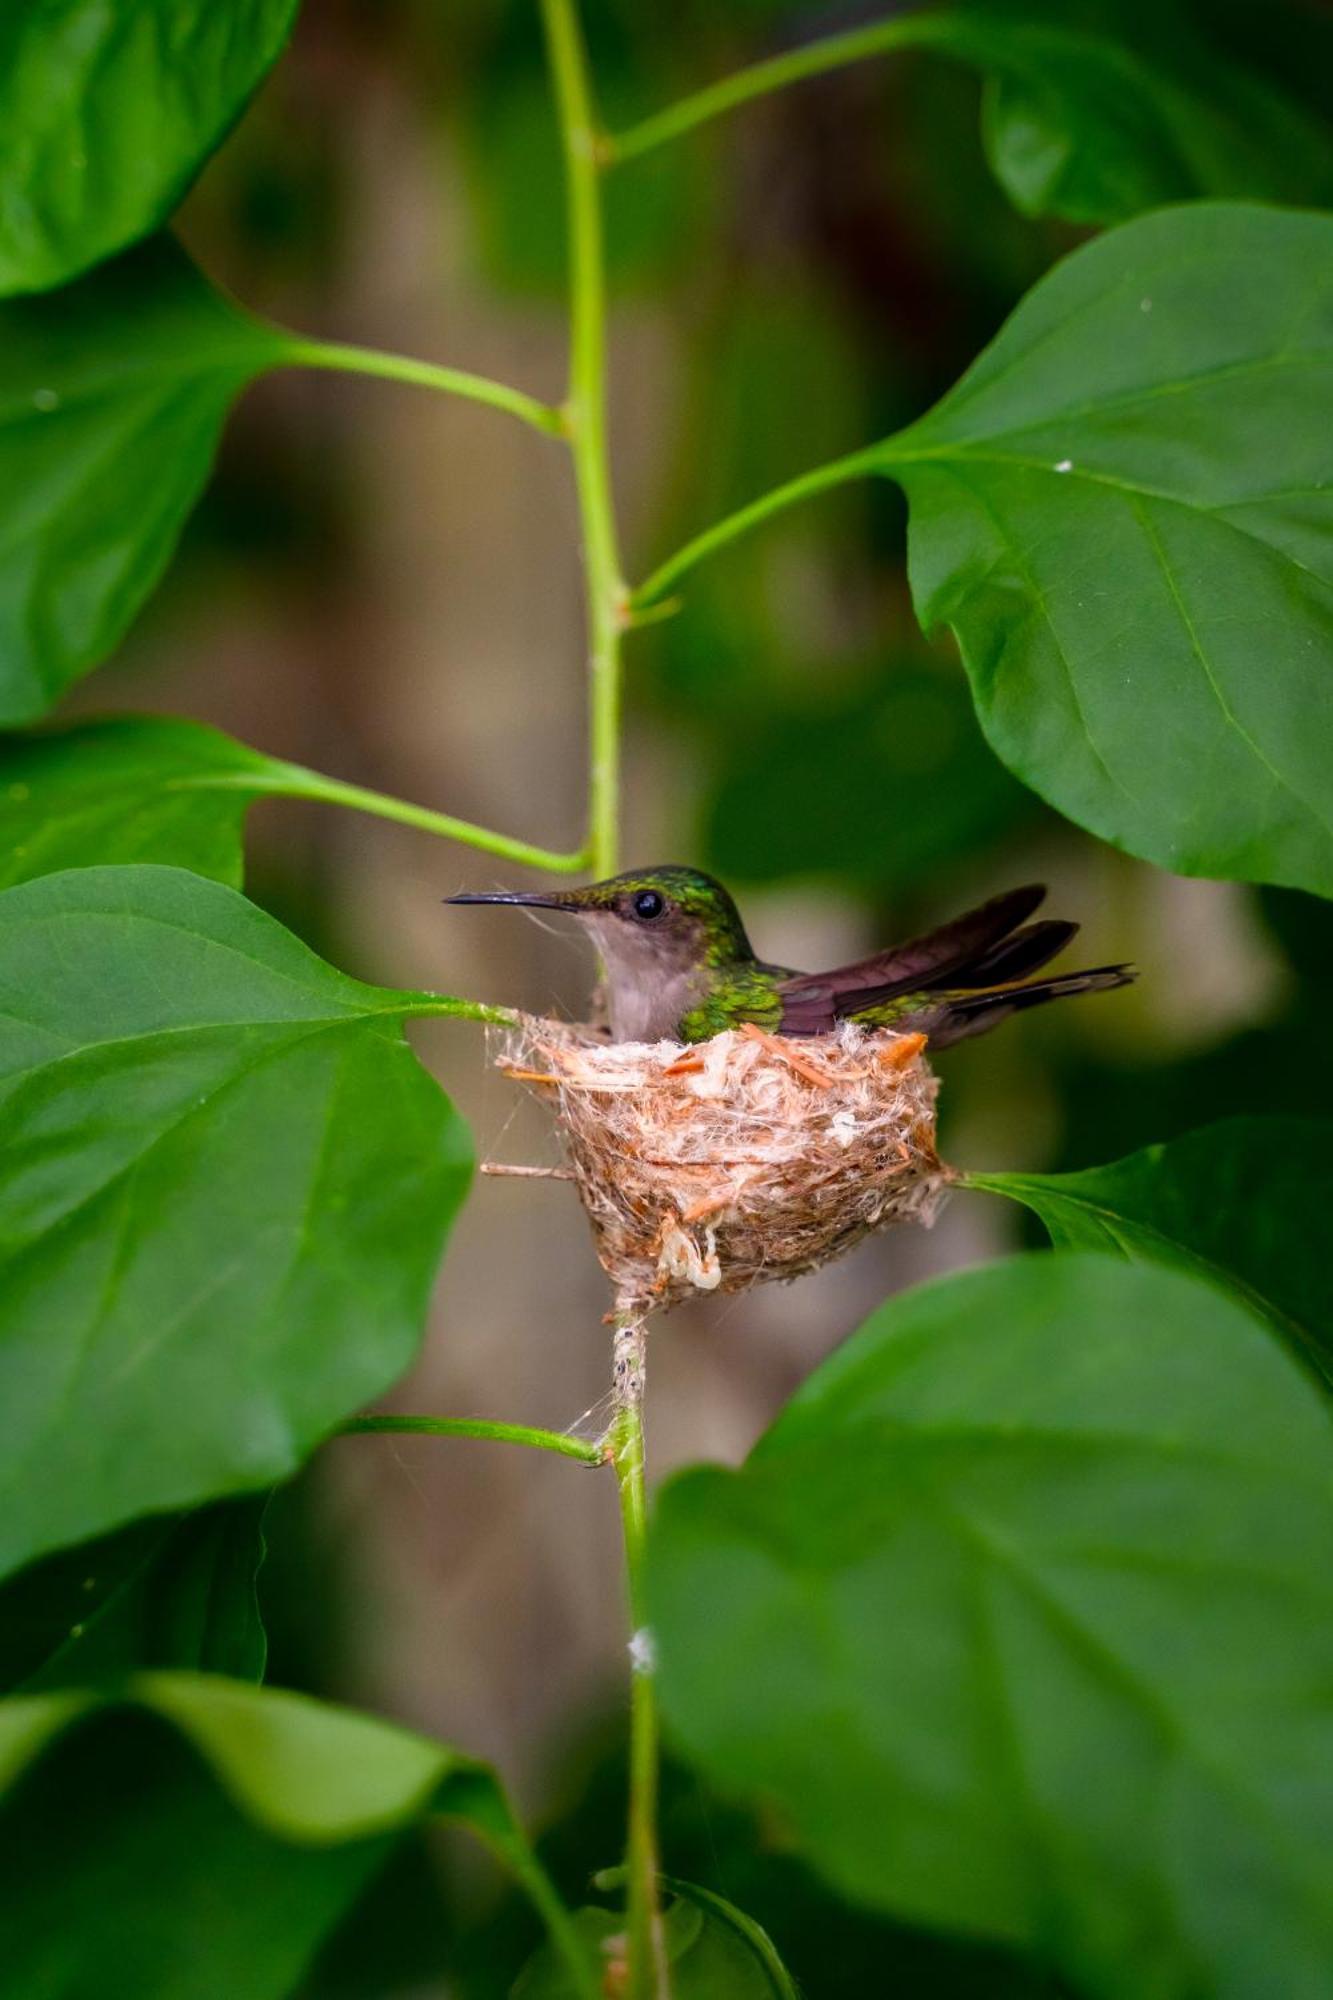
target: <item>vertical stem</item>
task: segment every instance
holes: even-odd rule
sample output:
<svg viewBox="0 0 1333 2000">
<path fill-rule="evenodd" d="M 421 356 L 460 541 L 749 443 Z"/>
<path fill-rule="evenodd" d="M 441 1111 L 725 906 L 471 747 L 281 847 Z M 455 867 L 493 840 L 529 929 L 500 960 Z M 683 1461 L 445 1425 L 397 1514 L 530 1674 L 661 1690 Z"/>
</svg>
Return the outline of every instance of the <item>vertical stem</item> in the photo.
<svg viewBox="0 0 1333 2000">
<path fill-rule="evenodd" d="M 628 2000 L 665 2000 L 670 1991 L 658 1891 L 659 1861 L 656 1827 L 659 1753 L 654 1654 L 644 1600 L 643 1558 L 646 1529 L 645 1445 L 643 1419 L 644 1371 L 644 1329 L 638 1316 L 622 1315 L 616 1320 L 614 1372 L 617 1412 L 609 1434 L 619 1493 L 631 1627 L 631 1690 L 627 1866 Z"/>
<path fill-rule="evenodd" d="M 610 875 L 617 867 L 619 783 L 620 647 L 628 616 L 628 592 L 621 575 L 607 438 L 606 298 L 600 168 L 604 147 L 594 117 L 589 66 L 575 0 L 541 0 L 565 171 L 570 267 L 570 358 L 566 424 L 575 471 L 583 545 L 589 652 L 589 742 L 588 859 L 595 876 Z M 641 1326 L 622 1319 L 615 1334 L 618 1413 L 609 1435 L 617 1475 L 631 1622 L 630 1786 L 627 1865 L 628 2000 L 670 2000 L 658 1888 L 657 1833 L 658 1725 L 650 1639 L 644 1626 L 643 1567 L 646 1507 Z"/>
<path fill-rule="evenodd" d="M 564 158 L 570 263 L 570 363 L 566 421 L 575 471 L 583 537 L 589 653 L 589 851 L 591 868 L 598 877 L 616 872 L 619 783 L 620 645 L 627 618 L 628 592 L 621 576 L 607 443 L 605 282 L 599 156 L 601 141 L 594 119 L 587 57 L 574 0 L 541 0 Z"/>
</svg>

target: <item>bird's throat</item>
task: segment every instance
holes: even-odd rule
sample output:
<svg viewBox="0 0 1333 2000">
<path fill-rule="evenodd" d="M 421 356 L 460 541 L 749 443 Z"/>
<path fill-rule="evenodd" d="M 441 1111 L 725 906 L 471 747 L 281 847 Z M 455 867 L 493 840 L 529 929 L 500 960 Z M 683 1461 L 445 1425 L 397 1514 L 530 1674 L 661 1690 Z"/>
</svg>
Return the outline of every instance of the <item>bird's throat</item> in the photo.
<svg viewBox="0 0 1333 2000">
<path fill-rule="evenodd" d="M 607 988 L 611 1030 L 615 1041 L 653 1042 L 678 1039 L 682 1017 L 703 998 L 709 982 L 707 972 L 695 966 L 676 969 L 652 968 L 650 972 L 607 964 Z"/>
<path fill-rule="evenodd" d="M 669 929 L 637 926 L 620 917 L 597 914 L 586 921 L 602 959 L 608 1016 L 614 1040 L 648 1042 L 680 1039 L 681 1020 L 710 995 L 719 975 L 719 968 L 709 963 L 706 938 L 698 925 Z"/>
</svg>

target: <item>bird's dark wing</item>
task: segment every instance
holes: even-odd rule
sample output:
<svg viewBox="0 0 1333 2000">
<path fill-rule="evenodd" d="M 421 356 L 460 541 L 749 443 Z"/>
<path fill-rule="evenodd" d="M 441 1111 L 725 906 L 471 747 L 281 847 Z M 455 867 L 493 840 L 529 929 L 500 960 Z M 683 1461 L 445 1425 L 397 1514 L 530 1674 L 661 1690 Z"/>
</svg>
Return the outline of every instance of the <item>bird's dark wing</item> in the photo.
<svg viewBox="0 0 1333 2000">
<path fill-rule="evenodd" d="M 1067 926 L 1034 925 L 1011 940 L 1011 936 L 1043 901 L 1045 888 L 1037 884 L 1008 891 L 940 928 L 858 962 L 823 973 L 798 975 L 782 982 L 777 991 L 782 1003 L 781 1031 L 794 1035 L 829 1032 L 842 1018 L 901 993 L 927 991 L 943 983 L 971 985 L 970 971 L 1036 934 L 1044 946 L 1057 929 L 1073 934 Z M 1060 945 L 1052 941 L 1045 955 L 1031 959 L 1031 966 L 1042 964 Z M 986 980 L 1018 976 L 1015 972 L 998 973 L 987 971 Z"/>
</svg>

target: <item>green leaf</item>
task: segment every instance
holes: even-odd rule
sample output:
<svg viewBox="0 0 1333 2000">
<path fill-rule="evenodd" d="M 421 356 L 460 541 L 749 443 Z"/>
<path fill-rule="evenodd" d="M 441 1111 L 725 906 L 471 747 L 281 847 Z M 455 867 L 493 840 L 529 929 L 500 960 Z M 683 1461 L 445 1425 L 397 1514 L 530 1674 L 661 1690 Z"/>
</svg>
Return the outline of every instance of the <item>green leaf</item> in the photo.
<svg viewBox="0 0 1333 2000">
<path fill-rule="evenodd" d="M 388 1386 L 413 1356 L 444 1234 L 467 1186 L 470 1155 L 466 1130 L 401 1036 L 405 1014 L 466 1011 L 458 1004 L 364 986 L 337 973 L 234 891 L 172 868 L 90 868 L 42 878 L 0 895 L 0 1572 L 133 1517 L 267 1485 L 289 1473 L 337 1422 Z"/>
<path fill-rule="evenodd" d="M 1333 1950 L 1333 1842 L 1327 1790 L 1313 1780 L 1333 1751 L 1332 1435 L 1320 1395 L 1247 1310 L 1185 1273 L 1055 1251 L 956 1276 L 894 1298 L 805 1385 L 739 1473 L 696 1469 L 667 1485 L 650 1542 L 649 1586 L 666 1715 L 686 1748 L 720 1786 L 769 1801 L 819 1868 L 850 1897 L 924 1923 L 991 1934 L 1052 1962 L 1080 1992 L 1129 2000 L 1195 1995 L 1244 2000 L 1261 1991 L 1317 2000 Z"/>
<path fill-rule="evenodd" d="M 269 759 L 211 728 L 171 718 L 111 717 L 62 731 L 0 738 L 0 888 L 72 867 L 143 862 L 173 864 L 239 887 L 243 869 L 243 823 L 254 797 L 271 788 L 267 780 L 277 768 Z"/>
<path fill-rule="evenodd" d="M 0 175 L 0 294 L 46 290 L 137 240 L 164 222 L 280 53 L 296 16 L 298 0 L 137 0 L 131 12 L 93 0 L 29 0 L 0 16 L 0 126 L 7 138 Z"/>
<path fill-rule="evenodd" d="M 1333 894 L 1333 705 L 1327 700 L 1327 661 L 1333 645 L 1333 495 L 1326 444 L 1333 419 L 1333 217 L 1201 204 L 1151 215 L 1085 245 L 1036 286 L 965 378 L 920 422 L 879 448 L 878 466 L 903 482 L 911 502 L 910 573 L 917 610 L 926 627 L 947 622 L 957 634 L 984 730 L 1007 765 L 1067 816 L 1133 853 L 1186 873 L 1283 883 Z"/>
<path fill-rule="evenodd" d="M 1028 215 L 1055 215 L 1086 224 L 1117 223 L 1161 204 L 1202 196 L 1247 197 L 1285 201 L 1320 200 L 1333 193 L 1333 147 L 1326 132 L 1303 115 L 1294 103 L 1254 84 L 1247 100 L 1216 87 L 1216 65 L 1189 66 L 1176 75 L 1108 37 L 1023 21 L 985 19 L 963 13 L 949 16 L 947 47 L 977 61 L 989 75 L 982 133 L 991 166 L 1016 208 Z"/>
<path fill-rule="evenodd" d="M 96 1542 L 60 1552 L 26 1568 L 0 1591 L 0 1690 L 39 1690 L 107 1682 L 140 1668 L 186 1667 L 260 1682 L 265 1668 L 266 1640 L 255 1585 L 265 1551 L 262 1524 L 266 1495 L 201 1508 L 179 1520 L 154 1518 L 136 1522 Z"/>
<path fill-rule="evenodd" d="M 114 1994 L 145 2000 L 278 2000 L 292 1992 L 313 1951 L 384 1862 L 396 1838 L 428 1812 L 460 1817 L 489 1842 L 498 1823 L 523 1843 L 492 1773 L 448 1749 L 385 1723 L 296 1695 L 185 1674 L 142 1675 L 128 1685 L 131 1710 L 85 1695 L 30 1696 L 0 1704 L 0 1764 L 14 1792 L 0 1820 L 0 1944 L 7 2000 L 86 2000 Z"/>
<path fill-rule="evenodd" d="M 1290 1118 L 1236 1118 L 1087 1171 L 1049 1175 L 998 1173 L 967 1176 L 967 1184 L 1014 1198 L 1038 1215 L 1057 1246 L 1107 1251 L 1128 1259 L 1173 1265 L 1210 1277 L 1269 1318 L 1299 1354 L 1333 1386 L 1333 1304 L 1322 1237 L 1333 1193 L 1333 1124 Z"/>
<path fill-rule="evenodd" d="M 160 237 L 54 295 L 0 305 L 0 723 L 23 722 L 43 714 L 69 684 L 112 651 L 156 582 L 205 480 L 228 407 L 247 381 L 281 361 L 290 338 L 245 316 L 212 289 L 173 241 Z"/>
</svg>

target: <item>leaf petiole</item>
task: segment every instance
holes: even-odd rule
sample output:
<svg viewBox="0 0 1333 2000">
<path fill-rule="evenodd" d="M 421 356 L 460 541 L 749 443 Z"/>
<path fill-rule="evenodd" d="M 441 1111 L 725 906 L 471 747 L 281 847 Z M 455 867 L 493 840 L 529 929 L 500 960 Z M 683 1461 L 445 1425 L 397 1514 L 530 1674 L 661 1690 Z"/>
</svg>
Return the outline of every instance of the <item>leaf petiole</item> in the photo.
<svg viewBox="0 0 1333 2000">
<path fill-rule="evenodd" d="M 394 797 L 338 780 L 303 766 L 274 761 L 267 767 L 262 788 L 266 794 L 311 799 L 352 809 L 419 829 L 487 852 L 514 863 L 551 873 L 575 873 L 589 866 L 587 847 L 571 852 L 549 850 Z M 241 771 L 233 782 L 242 787 L 254 782 L 252 775 Z"/>
<path fill-rule="evenodd" d="M 340 372 L 356 373 L 451 394 L 501 410 L 549 436 L 560 439 L 567 434 L 563 411 L 511 386 L 474 373 L 395 354 L 349 344 L 314 341 L 292 335 L 278 358 L 279 365 L 293 365 Z"/>
<path fill-rule="evenodd" d="M 356 1417 L 339 1426 L 342 1434 L 400 1433 L 465 1437 L 518 1444 L 551 1452 L 590 1466 L 599 1466 L 608 1462 L 608 1450 L 603 1443 L 589 1443 L 566 1434 L 545 1429 L 489 1420 L 389 1414 Z"/>
<path fill-rule="evenodd" d="M 793 478 L 725 517 L 690 540 L 646 579 L 631 595 L 631 609 L 637 623 L 699 562 L 790 506 L 852 480 L 883 471 L 889 462 L 889 444 L 880 443 L 854 452 Z"/>
<path fill-rule="evenodd" d="M 948 46 L 952 38 L 949 16 L 916 14 L 879 22 L 828 37 L 749 66 L 662 109 L 619 134 L 603 135 L 600 157 L 605 165 L 615 165 L 641 156 L 742 105 L 789 86 L 901 47 L 928 45 Z"/>
</svg>

